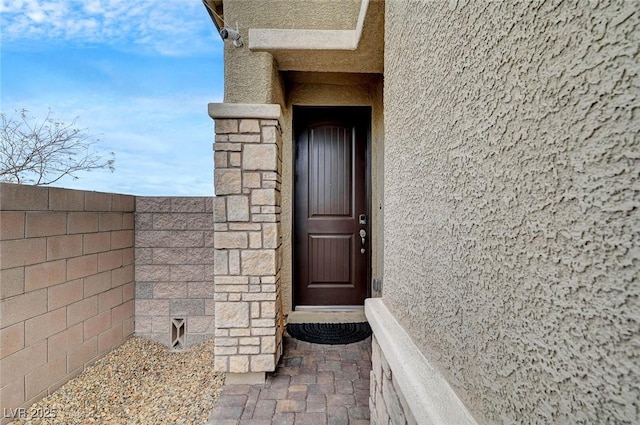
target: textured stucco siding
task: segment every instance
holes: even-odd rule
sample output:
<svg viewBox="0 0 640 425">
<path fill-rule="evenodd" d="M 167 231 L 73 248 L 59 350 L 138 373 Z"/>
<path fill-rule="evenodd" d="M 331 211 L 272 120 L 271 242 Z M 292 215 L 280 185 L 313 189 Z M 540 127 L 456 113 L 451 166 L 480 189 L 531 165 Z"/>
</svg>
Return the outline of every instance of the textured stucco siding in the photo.
<svg viewBox="0 0 640 425">
<path fill-rule="evenodd" d="M 530 2 L 514 5 L 509 2 L 437 2 L 395 0 L 386 2 L 385 59 L 385 224 L 384 301 L 423 350 L 426 357 L 437 364 L 479 423 L 504 424 L 529 423 L 638 423 L 640 419 L 640 181 L 640 2 Z"/>
</svg>

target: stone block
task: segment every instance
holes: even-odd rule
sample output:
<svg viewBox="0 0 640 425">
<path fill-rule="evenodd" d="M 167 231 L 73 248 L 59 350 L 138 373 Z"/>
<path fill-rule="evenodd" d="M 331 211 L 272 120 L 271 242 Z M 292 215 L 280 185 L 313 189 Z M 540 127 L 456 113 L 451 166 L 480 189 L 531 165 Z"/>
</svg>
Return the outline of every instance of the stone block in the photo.
<svg viewBox="0 0 640 425">
<path fill-rule="evenodd" d="M 103 312 L 110 311 L 114 307 L 123 303 L 123 295 L 122 286 L 100 293 L 98 296 L 98 310 L 101 314 Z"/>
<path fill-rule="evenodd" d="M 250 232 L 249 235 L 249 248 L 256 249 L 262 248 L 262 236 L 261 232 Z"/>
<path fill-rule="evenodd" d="M 67 370 L 67 360 L 66 356 L 59 356 L 54 358 L 50 358 L 46 364 L 32 371 L 25 376 L 25 397 L 27 401 L 39 397 L 40 393 L 44 392 L 46 395 L 46 390 L 57 382 L 61 380 L 65 377 Z"/>
<path fill-rule="evenodd" d="M 260 170 L 275 171 L 277 167 L 277 147 L 274 145 L 268 145 L 261 144 L 257 145 L 244 145 L 243 162 L 242 168 L 245 170 Z"/>
<path fill-rule="evenodd" d="M 125 302 L 134 298 L 134 286 L 135 286 L 134 282 L 131 282 L 124 285 L 122 285 L 123 295 L 123 302 Z"/>
<path fill-rule="evenodd" d="M 214 223 L 224 223 L 227 221 L 226 212 L 226 197 L 222 197 L 218 196 L 219 197 L 214 198 Z"/>
<path fill-rule="evenodd" d="M 261 177 L 260 173 L 256 172 L 244 172 L 243 175 L 243 187 L 248 188 L 260 188 L 261 186 Z"/>
<path fill-rule="evenodd" d="M 213 298 L 215 291 L 215 286 L 213 282 L 190 282 L 187 284 L 188 290 L 187 298 L 200 298 L 204 299 L 209 298 Z"/>
<path fill-rule="evenodd" d="M 168 299 L 135 299 L 135 310 L 136 316 L 170 316 L 170 304 Z"/>
<path fill-rule="evenodd" d="M 276 343 L 275 336 L 264 336 L 260 338 L 261 342 L 260 345 L 260 349 L 263 354 L 275 354 L 276 352 Z"/>
<path fill-rule="evenodd" d="M 215 193 L 216 195 L 237 194 L 242 194 L 241 177 L 241 171 L 238 169 L 217 169 L 214 171 Z"/>
<path fill-rule="evenodd" d="M 206 211 L 206 197 L 171 197 L 171 211 L 175 213 L 202 213 Z"/>
<path fill-rule="evenodd" d="M 108 330 L 102 333 L 98 337 L 98 353 L 102 355 L 123 342 L 123 330 L 122 323 L 114 326 Z"/>
<path fill-rule="evenodd" d="M 260 124 L 258 120 L 252 119 L 242 119 L 244 120 L 240 120 L 239 128 L 239 132 L 242 133 L 260 133 Z"/>
<path fill-rule="evenodd" d="M 67 233 L 70 234 L 86 233 L 97 232 L 99 228 L 99 214 L 95 212 L 73 212 L 68 214 L 67 221 Z"/>
<path fill-rule="evenodd" d="M 91 254 L 101 252 L 109 251 L 111 248 L 111 238 L 109 232 L 102 232 L 98 233 L 83 234 L 83 254 Z"/>
<path fill-rule="evenodd" d="M 97 273 L 97 254 L 92 254 L 86 255 L 80 257 L 72 258 L 67 261 L 67 280 L 72 280 L 88 276 Z"/>
<path fill-rule="evenodd" d="M 6 298 L 24 293 L 24 266 L 10 269 L 0 270 L 0 299 Z"/>
<path fill-rule="evenodd" d="M 153 285 L 153 298 L 158 299 L 185 298 L 187 297 L 187 285 L 182 282 L 158 282 Z"/>
<path fill-rule="evenodd" d="M 20 239 L 25 237 L 25 212 L 16 212 L 0 211 L 0 240 Z"/>
<path fill-rule="evenodd" d="M 175 282 L 198 281 L 204 281 L 204 265 L 172 265 L 170 268 L 170 281 Z"/>
<path fill-rule="evenodd" d="M 123 230 L 121 231 L 111 231 L 111 249 L 116 249 L 129 248 L 134 246 L 134 230 Z"/>
<path fill-rule="evenodd" d="M 83 243 L 83 235 L 66 235 L 64 236 L 55 236 L 47 238 L 47 260 L 49 261 L 66 258 L 76 257 L 82 255 Z"/>
<path fill-rule="evenodd" d="M 244 222 L 249 221 L 249 200 L 247 196 L 239 195 L 231 195 L 227 197 L 227 221 Z"/>
<path fill-rule="evenodd" d="M 149 316 L 145 317 L 138 317 L 136 314 L 135 327 L 135 332 L 136 334 L 140 334 L 151 333 L 152 331 L 152 317 Z"/>
<path fill-rule="evenodd" d="M 52 358 L 65 353 L 73 347 L 82 343 L 83 339 L 83 323 L 78 323 L 74 326 L 72 326 L 61 332 L 50 337 L 47 342 L 48 344 L 48 356 Z"/>
<path fill-rule="evenodd" d="M 247 328 L 239 328 L 235 329 L 230 329 L 229 334 L 229 336 L 237 337 L 244 336 L 250 336 L 251 334 L 251 329 Z"/>
<path fill-rule="evenodd" d="M 242 163 L 242 157 L 240 152 L 230 152 L 228 157 L 229 161 L 229 166 L 232 167 L 240 167 Z"/>
<path fill-rule="evenodd" d="M 128 265 L 117 269 L 112 270 L 112 287 L 114 287 L 122 285 L 127 284 L 134 281 L 134 265 Z"/>
<path fill-rule="evenodd" d="M 53 261 L 25 267 L 24 272 L 24 287 L 26 292 L 32 291 L 43 288 L 59 284 L 65 281 L 67 275 L 66 260 L 62 259 L 63 260 Z"/>
<path fill-rule="evenodd" d="M 99 231 L 104 232 L 102 231 L 122 230 L 123 226 L 123 214 L 119 212 L 105 212 L 103 213 L 99 213 Z"/>
<path fill-rule="evenodd" d="M 86 364 L 96 357 L 98 353 L 98 338 L 94 337 L 73 348 L 68 352 L 67 359 L 67 367 L 69 371 L 83 368 Z"/>
<path fill-rule="evenodd" d="M 14 324 L 45 313 L 47 310 L 47 289 L 41 289 L 41 290 L 30 292 L 5 299 L 0 302 L 0 327 L 7 327 Z"/>
<path fill-rule="evenodd" d="M 66 311 L 67 317 L 67 326 L 71 326 L 77 323 L 84 321 L 90 317 L 95 316 L 98 312 L 98 296 L 94 296 L 74 303 L 68 306 Z"/>
<path fill-rule="evenodd" d="M 206 213 L 199 213 L 189 214 L 187 217 L 187 228 L 191 230 L 209 230 L 213 229 L 213 212 L 208 212 Z"/>
<path fill-rule="evenodd" d="M 122 322 L 124 327 L 130 320 L 134 318 L 134 300 L 129 300 L 111 309 L 111 323 L 114 324 Z"/>
<path fill-rule="evenodd" d="M 249 303 L 245 302 L 215 302 L 215 320 L 216 328 L 245 328 L 249 326 Z"/>
<path fill-rule="evenodd" d="M 112 194 L 112 211 L 123 212 L 131 212 L 135 211 L 136 207 L 135 202 L 136 204 L 136 197 L 130 195 Z"/>
<path fill-rule="evenodd" d="M 170 302 L 170 315 L 174 317 L 179 316 L 193 316 L 204 315 L 205 308 L 204 299 L 171 299 Z"/>
<path fill-rule="evenodd" d="M 217 168 L 227 168 L 229 167 L 228 156 L 228 152 L 224 151 L 216 151 L 218 152 L 214 152 L 214 167 Z"/>
<path fill-rule="evenodd" d="M 48 310 L 54 310 L 60 307 L 69 305 L 82 299 L 83 297 L 83 292 L 84 284 L 82 279 L 78 279 L 76 280 L 68 281 L 58 285 L 54 286 L 48 288 Z"/>
<path fill-rule="evenodd" d="M 272 318 L 276 317 L 276 303 L 272 301 L 264 301 L 260 303 L 261 307 L 261 317 L 264 318 Z"/>
<path fill-rule="evenodd" d="M 113 250 L 115 251 L 102 252 L 98 254 L 98 272 L 101 272 L 118 268 L 123 265 L 123 250 Z"/>
<path fill-rule="evenodd" d="M 166 281 L 169 279 L 171 270 L 169 265 L 140 265 L 135 268 L 135 280 L 141 282 L 157 282 Z"/>
<path fill-rule="evenodd" d="M 141 282 L 137 281 L 135 284 L 135 290 L 134 288 L 135 295 L 134 300 L 149 299 L 153 299 L 154 297 L 153 292 L 154 294 L 154 288 L 157 283 L 151 282 Z"/>
<path fill-rule="evenodd" d="M 228 136 L 230 142 L 235 142 L 239 144 L 256 143 L 260 143 L 261 139 L 259 134 L 231 134 Z"/>
<path fill-rule="evenodd" d="M 214 263 L 214 275 L 225 275 L 229 273 L 228 258 L 228 251 L 222 250 L 215 250 L 213 259 Z"/>
<path fill-rule="evenodd" d="M 263 126 L 262 129 L 262 142 L 264 143 L 273 144 L 277 143 L 277 130 L 275 126 Z"/>
<path fill-rule="evenodd" d="M 0 203 L 3 211 L 14 210 L 12 211 L 47 210 L 48 208 L 49 189 L 44 187 L 25 185 L 0 183 Z"/>
<path fill-rule="evenodd" d="M 213 333 L 215 330 L 214 325 L 214 321 L 213 317 L 205 316 L 191 316 L 187 318 L 187 328 L 189 333 Z M 216 341 L 216 345 L 221 345 L 217 339 Z"/>
<path fill-rule="evenodd" d="M 229 251 L 229 274 L 234 275 L 239 275 L 240 273 L 240 251 L 238 250 L 231 250 L 233 251 Z"/>
<path fill-rule="evenodd" d="M 216 249 L 225 249 L 244 248 L 248 248 L 248 238 L 246 232 L 216 232 L 214 235 L 214 245 Z"/>
<path fill-rule="evenodd" d="M 214 351 L 215 356 L 222 355 L 233 355 L 237 354 L 238 350 L 239 349 L 235 346 L 215 346 Z"/>
<path fill-rule="evenodd" d="M 257 355 L 251 356 L 251 372 L 270 372 L 275 371 L 275 354 L 261 354 Z"/>
<path fill-rule="evenodd" d="M 111 311 L 105 311 L 91 318 L 87 319 L 84 323 L 83 332 L 83 336 L 85 341 L 90 339 L 96 336 L 105 331 L 111 327 Z"/>
<path fill-rule="evenodd" d="M 136 213 L 143 213 L 147 212 L 149 213 L 158 212 L 171 212 L 171 197 L 136 197 Z"/>
<path fill-rule="evenodd" d="M 67 226 L 66 217 L 66 213 L 62 212 L 26 212 L 26 237 L 30 238 L 35 237 L 61 235 L 66 234 Z M 5 218 L 3 214 L 3 219 Z"/>
<path fill-rule="evenodd" d="M 238 133 L 238 120 L 234 119 L 215 119 L 215 134 L 221 134 Z"/>
<path fill-rule="evenodd" d="M 21 322 L 0 330 L 0 359 L 4 358 L 24 348 L 25 344 L 25 336 L 24 323 Z"/>
<path fill-rule="evenodd" d="M 170 213 L 157 213 L 153 215 L 153 230 L 185 230 L 187 227 L 187 218 L 186 214 Z"/>
<path fill-rule="evenodd" d="M 76 190 L 56 188 L 49 188 L 49 209 L 56 211 L 84 211 L 85 197 L 85 192 Z"/>
<path fill-rule="evenodd" d="M 254 346 L 248 345 L 250 346 L 239 346 L 238 349 L 238 353 L 241 354 L 260 354 L 260 347 L 258 346 Z"/>
<path fill-rule="evenodd" d="M 241 252 L 242 270 L 242 274 L 247 276 L 274 275 L 276 271 L 276 259 L 275 250 L 246 250 Z"/>
<path fill-rule="evenodd" d="M 245 355 L 234 355 L 229 358 L 229 372 L 234 373 L 244 373 L 249 372 L 249 356 Z"/>
<path fill-rule="evenodd" d="M 242 150 L 242 143 L 221 143 L 220 141 L 216 141 L 216 143 L 214 143 L 214 151 L 219 152 L 217 151 L 234 152 L 241 152 Z M 225 136 L 228 141 L 229 137 L 230 136 Z"/>
<path fill-rule="evenodd" d="M 4 241 L 0 244 L 0 257 L 2 261 L 0 265 L 1 269 L 7 269 L 22 266 L 40 263 L 46 261 L 46 238 L 36 238 L 34 239 L 20 239 Z"/>
<path fill-rule="evenodd" d="M 111 211 L 112 200 L 112 196 L 111 194 L 96 192 L 91 192 L 87 191 L 85 194 L 85 200 L 84 207 L 85 211 Z"/>
<path fill-rule="evenodd" d="M 280 244 L 280 223 L 263 223 L 262 226 L 262 230 L 263 248 L 277 248 Z"/>
<path fill-rule="evenodd" d="M 67 324 L 66 319 L 66 308 L 60 308 L 58 309 L 30 319 L 26 321 L 24 330 L 25 334 L 25 345 L 29 346 L 34 344 L 41 340 L 64 330 Z"/>
<path fill-rule="evenodd" d="M 135 228 L 135 217 L 134 213 L 124 213 L 122 216 L 122 229 L 125 230 L 134 230 Z"/>
</svg>

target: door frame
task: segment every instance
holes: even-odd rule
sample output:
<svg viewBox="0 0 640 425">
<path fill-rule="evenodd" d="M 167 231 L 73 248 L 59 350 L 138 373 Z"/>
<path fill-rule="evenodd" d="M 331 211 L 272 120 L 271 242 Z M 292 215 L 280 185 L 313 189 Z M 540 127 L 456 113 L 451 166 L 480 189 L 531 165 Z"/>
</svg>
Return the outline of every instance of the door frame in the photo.
<svg viewBox="0 0 640 425">
<path fill-rule="evenodd" d="M 297 268 L 295 260 L 296 238 L 295 228 L 296 192 L 297 181 L 295 176 L 297 141 L 299 131 L 295 117 L 303 111 L 308 111 L 328 109 L 335 110 L 348 110 L 356 114 L 361 114 L 366 120 L 365 149 L 365 197 L 366 213 L 368 218 L 367 225 L 367 231 L 370 242 L 367 258 L 365 282 L 366 290 L 366 298 L 370 298 L 372 293 L 371 285 L 373 248 L 371 233 L 374 227 L 372 221 L 372 172 L 371 168 L 372 148 L 372 131 L 373 109 L 371 105 L 357 105 L 352 106 L 338 105 L 293 105 L 292 106 L 292 158 L 292 181 L 291 242 L 291 254 L 292 267 L 291 293 L 292 311 L 300 309 L 309 309 L 309 306 L 298 306 L 296 301 L 297 284 L 296 280 Z M 320 310 L 343 310 L 352 308 L 354 306 L 312 306 L 312 308 Z M 364 308 L 364 304 L 360 307 Z"/>
</svg>

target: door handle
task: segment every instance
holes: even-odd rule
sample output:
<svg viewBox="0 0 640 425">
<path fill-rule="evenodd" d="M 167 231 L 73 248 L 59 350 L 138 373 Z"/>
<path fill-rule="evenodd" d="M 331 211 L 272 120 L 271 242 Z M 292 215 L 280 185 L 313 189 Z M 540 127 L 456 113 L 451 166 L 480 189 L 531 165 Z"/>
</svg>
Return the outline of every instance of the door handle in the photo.
<svg viewBox="0 0 640 425">
<path fill-rule="evenodd" d="M 365 253 L 365 249 L 366 239 L 365 241 L 366 235 L 366 231 L 363 229 L 362 228 L 359 232 L 359 234 L 361 238 L 361 242 L 362 246 L 361 249 L 361 254 L 363 254 Z"/>
</svg>

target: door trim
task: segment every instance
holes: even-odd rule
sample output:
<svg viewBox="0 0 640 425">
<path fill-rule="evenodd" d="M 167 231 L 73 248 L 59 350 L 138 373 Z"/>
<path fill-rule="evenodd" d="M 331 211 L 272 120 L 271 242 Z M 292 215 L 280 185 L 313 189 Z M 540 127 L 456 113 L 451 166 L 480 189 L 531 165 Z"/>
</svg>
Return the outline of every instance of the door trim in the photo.
<svg viewBox="0 0 640 425">
<path fill-rule="evenodd" d="M 292 273 L 291 288 L 291 295 L 292 311 L 310 309 L 329 311 L 351 310 L 363 308 L 365 304 L 360 305 L 312 306 L 296 304 L 297 293 L 296 282 L 297 269 L 295 258 L 296 238 L 295 234 L 296 188 L 295 168 L 298 131 L 296 123 L 296 115 L 313 110 L 348 110 L 355 114 L 363 114 L 367 120 L 365 139 L 365 198 L 366 212 L 368 219 L 368 232 L 370 240 L 366 268 L 365 287 L 366 291 L 365 298 L 370 298 L 372 293 L 371 281 L 372 271 L 373 246 L 371 234 L 373 228 L 372 217 L 372 172 L 371 168 L 372 152 L 372 131 L 373 121 L 372 106 L 368 105 L 362 106 L 345 106 L 341 105 L 327 106 L 292 105 L 292 165 L 292 183 L 291 240 L 292 240 L 290 257 L 292 261 L 291 269 Z"/>
</svg>

